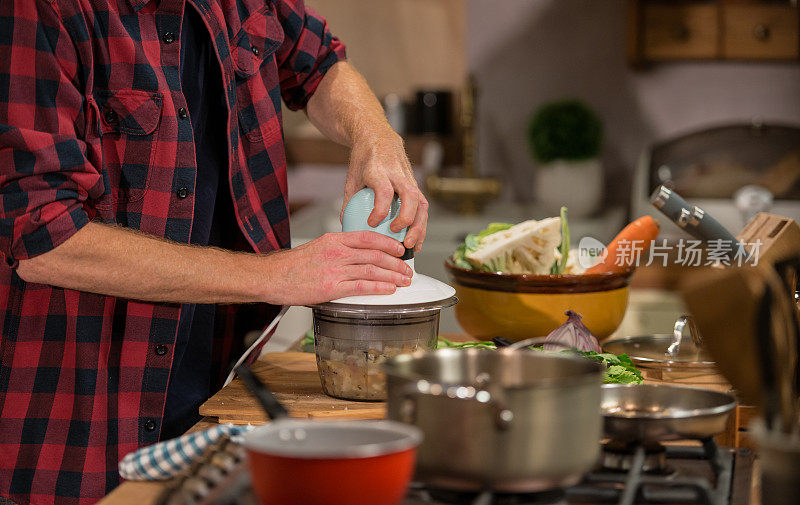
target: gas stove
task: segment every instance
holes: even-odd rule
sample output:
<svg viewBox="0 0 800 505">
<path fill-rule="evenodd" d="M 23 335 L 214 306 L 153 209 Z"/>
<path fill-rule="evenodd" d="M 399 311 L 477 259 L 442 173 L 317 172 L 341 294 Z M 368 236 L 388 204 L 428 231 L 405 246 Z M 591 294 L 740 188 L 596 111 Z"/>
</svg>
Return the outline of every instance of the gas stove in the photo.
<svg viewBox="0 0 800 505">
<path fill-rule="evenodd" d="M 753 455 L 748 449 L 721 448 L 711 439 L 707 439 L 699 446 L 622 443 L 614 441 L 604 444 L 598 467 L 586 476 L 582 482 L 567 489 L 531 494 L 456 493 L 425 489 L 421 486 L 411 486 L 408 497 L 401 505 L 537 505 L 612 504 L 628 505 L 641 504 L 700 505 L 746 505 L 750 501 Z"/>
<path fill-rule="evenodd" d="M 420 483 L 412 483 L 406 497 L 400 505 L 543 505 L 608 504 L 631 505 L 653 504 L 670 505 L 746 505 L 750 503 L 753 455 L 749 449 L 720 448 L 711 438 L 698 445 L 670 445 L 605 442 L 598 466 L 578 484 L 569 488 L 529 494 L 501 494 L 488 491 L 471 493 L 441 489 L 431 489 Z M 259 505 L 251 490 L 242 448 L 224 440 L 185 475 L 177 479 L 165 489 L 158 501 L 158 505 Z"/>
</svg>

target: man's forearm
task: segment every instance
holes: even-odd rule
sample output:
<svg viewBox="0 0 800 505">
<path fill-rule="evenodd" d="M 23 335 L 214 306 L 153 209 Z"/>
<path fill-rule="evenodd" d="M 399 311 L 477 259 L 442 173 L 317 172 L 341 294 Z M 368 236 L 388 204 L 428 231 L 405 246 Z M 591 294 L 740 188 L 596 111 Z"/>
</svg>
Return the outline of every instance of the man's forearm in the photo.
<svg viewBox="0 0 800 505">
<path fill-rule="evenodd" d="M 335 142 L 351 147 L 363 136 L 377 137 L 382 136 L 395 138 L 400 141 L 388 123 L 381 105 L 362 76 L 348 62 L 339 62 L 330 68 L 307 104 L 306 111 L 310 120 L 322 133 Z"/>
<path fill-rule="evenodd" d="M 394 132 L 386 119 L 381 105 L 361 75 L 346 62 L 338 62 L 328 70 L 307 105 L 306 109 L 309 119 L 327 137 L 351 148 L 348 174 L 345 183 L 343 200 L 346 204 L 350 197 L 365 186 L 375 191 L 375 206 L 368 219 L 369 226 L 377 226 L 388 214 L 392 199 L 395 194 L 400 197 L 401 203 L 399 214 L 391 223 L 391 229 L 396 232 L 408 227 L 404 242 L 405 247 L 419 250 L 426 234 L 428 203 L 418 186 L 401 137 Z"/>
<path fill-rule="evenodd" d="M 125 298 L 156 302 L 185 303 L 237 303 L 260 302 L 278 305 L 304 305 L 320 303 L 347 296 L 389 294 L 398 286 L 408 286 L 413 272 L 399 257 L 404 251 L 402 245 L 389 237 L 372 232 L 330 233 L 295 248 L 262 255 L 180 244 L 123 228 L 94 223 L 89 223 L 62 244 L 46 253 L 19 263 L 18 273 L 24 281 Z"/>
<path fill-rule="evenodd" d="M 159 302 L 194 303 L 235 303 L 264 301 L 264 280 L 259 281 L 259 272 L 264 270 L 264 257 L 246 253 L 238 253 L 207 247 L 196 247 L 171 242 L 127 229 L 90 222 L 62 245 L 40 256 L 19 262 L 18 273 L 25 281 L 45 284 L 125 298 Z"/>
</svg>

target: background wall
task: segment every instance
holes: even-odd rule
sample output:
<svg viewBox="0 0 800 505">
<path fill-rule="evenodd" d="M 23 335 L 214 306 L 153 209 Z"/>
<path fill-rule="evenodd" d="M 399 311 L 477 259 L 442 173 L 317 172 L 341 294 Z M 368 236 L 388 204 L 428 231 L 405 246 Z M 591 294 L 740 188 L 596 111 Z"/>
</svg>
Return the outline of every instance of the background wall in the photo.
<svg viewBox="0 0 800 505">
<path fill-rule="evenodd" d="M 542 102 L 565 97 L 578 97 L 589 103 L 603 118 L 606 133 L 605 152 L 609 201 L 626 201 L 630 192 L 630 176 L 643 149 L 654 141 L 707 125 L 759 117 L 766 121 L 782 121 L 800 124 L 800 65 L 783 63 L 676 63 L 655 66 L 645 71 L 634 71 L 626 64 L 627 0 L 468 0 L 466 50 L 468 70 L 475 74 L 481 94 L 479 108 L 479 158 L 482 171 L 506 178 L 518 199 L 527 199 L 531 195 L 533 166 L 526 140 L 527 122 L 533 110 Z"/>
</svg>

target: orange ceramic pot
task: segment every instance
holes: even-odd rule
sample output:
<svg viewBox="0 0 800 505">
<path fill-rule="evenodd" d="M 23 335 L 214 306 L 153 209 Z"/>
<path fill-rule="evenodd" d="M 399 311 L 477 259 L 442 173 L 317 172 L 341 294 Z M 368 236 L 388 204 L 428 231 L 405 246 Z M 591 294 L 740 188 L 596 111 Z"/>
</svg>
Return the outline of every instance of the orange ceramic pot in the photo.
<svg viewBox="0 0 800 505">
<path fill-rule="evenodd" d="M 581 315 L 583 322 L 600 341 L 607 338 L 619 327 L 627 308 L 630 278 L 633 272 L 632 268 L 619 273 L 608 273 L 585 275 L 545 275 L 503 274 L 463 269 L 446 260 L 445 265 L 459 301 L 454 308 L 458 322 L 466 332 L 478 339 L 487 340 L 499 336 L 515 340 L 547 335 L 566 321 L 565 311 L 571 310 Z"/>
<path fill-rule="evenodd" d="M 286 418 L 271 422 L 243 436 L 243 442 L 247 450 L 254 491 L 263 505 L 397 505 L 403 498 L 414 471 L 417 447 L 421 440 L 421 432 L 415 427 L 391 421 L 316 421 Z"/>
</svg>

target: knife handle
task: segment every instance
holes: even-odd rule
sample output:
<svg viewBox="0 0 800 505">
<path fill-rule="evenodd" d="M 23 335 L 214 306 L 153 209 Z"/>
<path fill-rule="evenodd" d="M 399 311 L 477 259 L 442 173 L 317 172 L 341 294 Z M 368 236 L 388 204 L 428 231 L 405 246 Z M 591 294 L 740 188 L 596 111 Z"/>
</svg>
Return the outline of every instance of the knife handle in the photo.
<svg viewBox="0 0 800 505">
<path fill-rule="evenodd" d="M 677 194 L 668 188 L 662 185 L 657 188 L 652 194 L 650 198 L 651 204 L 659 210 L 666 216 L 680 227 L 686 229 L 692 214 L 692 206 Z"/>
<path fill-rule="evenodd" d="M 651 203 L 680 227 L 692 236 L 703 241 L 723 241 L 730 244 L 728 256 L 732 258 L 741 249 L 747 259 L 749 255 L 733 234 L 714 218 L 698 207 L 690 204 L 677 194 L 668 188 L 662 185 L 653 192 L 650 199 Z"/>
<path fill-rule="evenodd" d="M 712 216 L 706 213 L 700 208 L 695 206 L 692 210 L 691 215 L 685 229 L 691 233 L 693 229 L 697 236 L 704 238 L 706 240 L 719 240 L 730 241 L 732 248 L 734 249 L 739 246 L 738 239 L 732 234 Z"/>
</svg>

